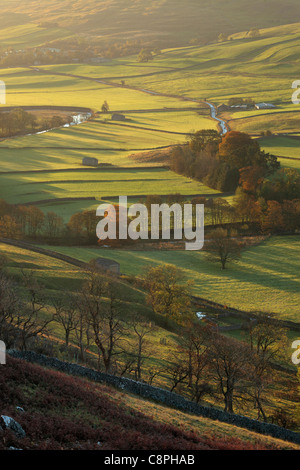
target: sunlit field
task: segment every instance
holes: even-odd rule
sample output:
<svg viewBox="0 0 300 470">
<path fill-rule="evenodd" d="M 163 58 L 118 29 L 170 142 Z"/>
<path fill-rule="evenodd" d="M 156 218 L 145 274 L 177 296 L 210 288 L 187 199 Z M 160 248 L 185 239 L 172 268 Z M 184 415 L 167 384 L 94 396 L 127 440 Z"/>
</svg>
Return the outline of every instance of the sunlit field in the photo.
<svg viewBox="0 0 300 470">
<path fill-rule="evenodd" d="M 140 274 L 147 265 L 157 265 L 165 263 L 173 264 L 183 270 L 187 278 L 193 280 L 193 291 L 196 295 L 213 300 L 219 303 L 247 311 L 260 311 L 268 313 L 275 313 L 278 318 L 289 320 L 298 321 L 299 293 L 300 284 L 298 275 L 300 262 L 299 249 L 299 238 L 295 237 L 274 237 L 255 247 L 248 248 L 242 252 L 241 259 L 233 264 L 228 264 L 228 268 L 222 271 L 218 263 L 214 264 L 206 260 L 204 252 L 170 251 L 148 251 L 112 250 L 103 248 L 57 247 L 51 247 L 55 250 L 87 262 L 99 256 L 104 256 L 116 260 L 120 263 L 122 273 L 132 275 Z"/>
</svg>

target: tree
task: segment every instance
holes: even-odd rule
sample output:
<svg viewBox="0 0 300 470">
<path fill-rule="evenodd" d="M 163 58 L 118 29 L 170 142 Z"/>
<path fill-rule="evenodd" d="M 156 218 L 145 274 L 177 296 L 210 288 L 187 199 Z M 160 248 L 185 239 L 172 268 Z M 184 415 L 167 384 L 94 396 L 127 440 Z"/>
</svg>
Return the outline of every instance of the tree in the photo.
<svg viewBox="0 0 300 470">
<path fill-rule="evenodd" d="M 189 146 L 192 151 L 196 153 L 198 153 L 204 150 L 209 144 L 215 146 L 213 147 L 217 148 L 217 144 L 219 144 L 221 140 L 221 138 L 219 134 L 216 130 L 212 129 L 208 129 L 206 130 L 201 130 L 194 133 L 191 138 L 189 142 Z"/>
<path fill-rule="evenodd" d="M 271 200 L 276 201 L 281 203 L 286 200 L 300 199 L 300 176 L 298 171 L 294 169 L 290 168 L 284 168 L 277 171 L 272 175 L 266 179 L 265 179 L 259 194 L 267 200 Z"/>
<path fill-rule="evenodd" d="M 232 212 L 232 207 L 225 199 L 219 198 L 214 198 L 211 205 L 210 209 L 211 213 L 211 221 L 212 225 L 220 225 L 226 222 L 227 222 L 228 216 L 229 218 Z"/>
<path fill-rule="evenodd" d="M 135 373 L 135 379 L 139 381 L 142 379 L 142 366 L 146 357 L 147 351 L 149 347 L 149 343 L 147 339 L 147 336 L 154 332 L 155 328 L 152 323 L 146 322 L 143 318 L 136 314 L 129 322 L 130 330 L 134 337 L 133 342 L 131 345 L 131 351 L 126 350 L 126 355 L 131 359 L 128 364 L 130 364 L 131 368 L 134 367 Z"/>
<path fill-rule="evenodd" d="M 245 192 L 252 195 L 256 195 L 261 186 L 263 182 L 264 169 L 260 167 L 256 166 L 248 166 L 239 170 L 240 176 L 239 184 L 243 190 Z"/>
<path fill-rule="evenodd" d="M 109 110 L 109 106 L 106 100 L 105 100 L 103 104 L 102 105 L 101 109 L 103 113 L 107 113 Z"/>
<path fill-rule="evenodd" d="M 191 323 L 182 333 L 182 338 L 180 344 L 177 349 L 178 353 L 177 356 L 182 358 L 188 372 L 188 386 L 191 391 L 192 399 L 198 403 L 203 396 L 205 394 L 211 391 L 211 389 L 208 385 L 204 373 L 209 363 L 208 351 L 209 347 L 208 341 L 207 341 L 211 334 L 211 331 L 209 327 L 204 327 L 201 325 Z"/>
<path fill-rule="evenodd" d="M 205 244 L 205 248 L 208 259 L 214 262 L 220 262 L 222 269 L 225 269 L 226 265 L 228 261 L 232 261 L 236 259 L 240 256 L 240 246 L 238 242 L 234 237 L 237 234 L 233 233 L 229 234 L 229 233 L 226 229 L 218 228 L 210 234 L 210 238 Z"/>
<path fill-rule="evenodd" d="M 58 236 L 62 230 L 64 223 L 63 218 L 59 216 L 55 213 L 52 210 L 45 215 L 44 225 L 46 234 L 50 237 L 52 238 Z"/>
<path fill-rule="evenodd" d="M 223 33 L 220 33 L 218 37 L 218 42 L 223 42 L 228 40 L 228 36 Z"/>
<path fill-rule="evenodd" d="M 28 272 L 22 271 L 23 281 L 26 291 L 26 297 L 24 307 L 18 310 L 14 323 L 14 326 L 18 329 L 18 333 L 20 340 L 20 346 L 21 350 L 26 350 L 29 340 L 38 336 L 44 335 L 48 334 L 48 326 L 53 320 L 53 316 L 43 319 L 42 311 L 47 310 L 47 300 L 45 296 L 45 292 L 43 286 L 40 285 L 35 278 L 33 272 Z"/>
<path fill-rule="evenodd" d="M 256 314 L 256 320 L 250 323 L 249 334 L 249 339 L 251 351 L 252 367 L 252 386 L 248 388 L 248 392 L 253 399 L 258 411 L 258 420 L 262 416 L 265 422 L 267 418 L 264 408 L 264 393 L 267 386 L 271 383 L 274 372 L 272 368 L 272 363 L 282 357 L 282 351 L 286 350 L 287 341 L 286 330 L 282 328 L 279 322 L 263 314 Z"/>
<path fill-rule="evenodd" d="M 9 238 L 13 239 L 20 238 L 21 232 L 19 224 L 16 222 L 15 218 L 9 215 L 4 215 L 4 216 L 0 218 L 0 237 Z"/>
<path fill-rule="evenodd" d="M 120 312 L 118 306 L 119 302 L 117 296 L 118 289 L 116 283 L 92 269 L 86 273 L 88 277 L 79 296 L 78 303 L 79 308 L 82 312 L 89 327 L 93 341 L 97 348 L 98 352 L 99 367 L 102 360 L 106 372 L 110 372 L 112 365 L 112 361 L 115 356 L 121 354 L 120 343 L 123 339 L 124 327 L 121 321 Z"/>
<path fill-rule="evenodd" d="M 262 207 L 261 209 L 262 198 L 257 202 L 255 196 L 250 193 L 246 192 L 240 187 L 238 187 L 235 195 L 234 204 L 234 208 L 241 221 L 244 223 L 248 223 L 248 222 L 252 223 L 259 222 L 261 217 L 261 213 Z"/>
<path fill-rule="evenodd" d="M 17 334 L 15 327 L 15 321 L 17 314 L 17 312 L 23 308 L 23 303 L 21 300 L 20 290 L 17 284 L 10 279 L 2 272 L 0 274 L 0 336 L 1 340 L 5 342 L 7 348 L 15 346 Z"/>
<path fill-rule="evenodd" d="M 44 214 L 38 207 L 34 206 L 29 206 L 24 208 L 25 210 L 24 214 L 25 216 L 25 222 L 27 231 L 29 236 L 34 237 L 36 237 L 38 233 L 42 228 L 44 223 L 45 216 Z"/>
<path fill-rule="evenodd" d="M 183 278 L 182 272 L 176 267 L 169 264 L 148 268 L 144 276 L 144 283 L 148 293 L 147 300 L 157 314 L 166 316 L 179 322 L 190 316 L 191 310 L 190 290 L 191 282 L 182 282 Z"/>
<path fill-rule="evenodd" d="M 262 228 L 264 231 L 268 231 L 275 232 L 285 230 L 283 213 L 282 206 L 279 202 L 275 201 L 267 201 L 267 209 L 263 217 L 262 222 Z"/>
<path fill-rule="evenodd" d="M 233 339 L 229 339 L 217 333 L 216 333 L 209 338 L 211 342 L 210 347 L 209 354 L 211 369 L 217 382 L 218 388 L 224 399 L 224 410 L 230 413 L 234 413 L 234 403 L 238 398 L 242 398 L 247 388 L 249 373 L 249 365 L 250 349 L 243 343 Z"/>
<path fill-rule="evenodd" d="M 230 131 L 223 136 L 220 144 L 219 145 L 219 159 L 228 163 L 233 167 L 240 169 L 249 166 L 257 166 L 263 168 L 265 172 L 271 172 L 276 170 L 280 165 L 275 156 L 266 153 L 260 149 L 259 143 L 251 138 L 251 136 L 246 133 L 237 131 Z"/>
<path fill-rule="evenodd" d="M 260 37 L 260 30 L 258 28 L 254 27 L 253 27 L 249 30 L 248 34 L 248 38 L 249 37 L 253 39 L 259 37 Z"/>
<path fill-rule="evenodd" d="M 137 59 L 138 62 L 148 62 L 149 60 L 153 60 L 153 56 L 151 51 L 148 49 L 143 48 L 140 52 Z"/>
<path fill-rule="evenodd" d="M 55 321 L 61 325 L 65 333 L 65 339 L 66 349 L 69 345 L 70 335 L 76 328 L 76 324 L 78 319 L 77 315 L 76 306 L 71 298 L 57 299 L 53 299 L 53 305 L 55 309 L 54 321 Z"/>
</svg>

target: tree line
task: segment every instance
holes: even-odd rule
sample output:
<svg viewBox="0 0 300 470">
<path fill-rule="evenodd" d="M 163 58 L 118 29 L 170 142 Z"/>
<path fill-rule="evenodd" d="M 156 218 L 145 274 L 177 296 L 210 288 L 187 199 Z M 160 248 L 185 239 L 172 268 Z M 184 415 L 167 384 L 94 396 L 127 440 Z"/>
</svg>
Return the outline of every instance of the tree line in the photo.
<svg viewBox="0 0 300 470">
<path fill-rule="evenodd" d="M 39 131 L 46 130 L 56 127 L 60 127 L 65 124 L 72 122 L 72 117 L 68 116 L 64 118 L 60 116 L 56 115 L 48 118 L 38 118 L 35 114 L 28 112 L 21 108 L 16 108 L 9 111 L 4 111 L 0 112 L 0 137 L 10 137 L 19 134 L 23 134 L 29 132 L 35 132 Z"/>
<path fill-rule="evenodd" d="M 274 173 L 280 166 L 276 156 L 271 155 L 261 150 L 258 142 L 254 140 L 246 133 L 233 131 L 226 133 L 222 138 L 216 130 L 201 130 L 193 134 L 186 145 L 177 146 L 170 155 L 171 169 L 177 173 L 202 181 L 207 185 L 215 189 L 225 192 L 235 191 L 239 184 L 240 174 L 241 169 L 250 167 L 259 168 L 261 176 L 264 177 Z"/>
</svg>

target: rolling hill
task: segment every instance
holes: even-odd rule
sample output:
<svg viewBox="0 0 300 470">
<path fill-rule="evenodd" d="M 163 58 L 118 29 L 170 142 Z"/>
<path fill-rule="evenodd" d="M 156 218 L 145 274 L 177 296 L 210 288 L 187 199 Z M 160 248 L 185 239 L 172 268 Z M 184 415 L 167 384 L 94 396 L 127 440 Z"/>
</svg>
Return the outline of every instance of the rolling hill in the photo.
<svg viewBox="0 0 300 470">
<path fill-rule="evenodd" d="M 37 27 L 47 19 L 45 40 L 50 41 L 58 38 L 58 27 L 65 32 L 61 35 L 67 37 L 71 34 L 84 34 L 97 41 L 105 39 L 118 40 L 128 40 L 139 39 L 164 45 L 181 45 L 196 37 L 203 42 L 215 40 L 220 33 L 231 34 L 255 27 L 262 28 L 292 23 L 299 20 L 300 16 L 299 3 L 295 0 L 288 0 L 283 3 L 278 0 L 254 0 L 250 3 L 246 0 L 230 0 L 225 2 L 221 0 L 187 0 L 183 1 L 173 0 L 148 1 L 143 0 L 79 0 L 75 2 L 71 0 L 60 1 L 56 0 L 46 1 L 29 0 L 25 3 L 21 3 L 17 0 L 1 1 L 2 20 L 1 27 L 6 28 L 35 25 L 36 31 L 31 33 L 28 37 L 32 42 L 34 33 L 37 42 L 41 42 L 46 29 Z"/>
</svg>

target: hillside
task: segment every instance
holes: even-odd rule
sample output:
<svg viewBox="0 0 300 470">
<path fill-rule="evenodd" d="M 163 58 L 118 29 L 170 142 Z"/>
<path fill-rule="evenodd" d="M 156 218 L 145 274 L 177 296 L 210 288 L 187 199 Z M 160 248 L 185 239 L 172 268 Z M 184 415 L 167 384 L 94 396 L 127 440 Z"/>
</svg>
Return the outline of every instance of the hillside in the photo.
<svg viewBox="0 0 300 470">
<path fill-rule="evenodd" d="M 106 385 L 97 384 L 80 378 L 76 378 L 19 360 L 8 357 L 8 362 L 0 375 L 0 406 L 1 414 L 15 419 L 22 427 L 26 433 L 26 437 L 20 440 L 10 431 L 0 432 L 0 451 L 11 446 L 28 450 L 74 450 L 160 450 L 262 450 L 299 449 L 298 445 L 288 443 L 229 425 L 190 415 L 126 394 Z"/>
<path fill-rule="evenodd" d="M 32 44 L 36 40 L 36 45 L 62 37 L 66 38 L 73 34 L 87 34 L 91 40 L 139 40 L 168 45 L 181 45 L 196 37 L 203 42 L 215 40 L 220 33 L 230 34 L 249 29 L 254 26 L 260 28 L 292 23 L 299 20 L 299 5 L 297 0 L 288 0 L 283 3 L 278 0 L 254 0 L 250 3 L 246 0 L 230 0 L 225 2 L 221 0 L 186 0 L 182 2 L 178 0 L 163 0 L 157 1 L 133 0 L 129 3 L 125 0 L 82 0 L 76 1 L 66 0 L 62 2 L 55 0 L 50 2 L 29 0 L 25 3 L 21 3 L 17 0 L 1 1 L 2 22 L 0 27 L 5 28 L 14 27 L 17 35 L 17 27 L 21 25 L 37 29 L 29 31 L 27 37 L 20 31 L 24 41 L 31 40 Z M 46 29 L 38 28 L 39 24 L 45 20 L 45 14 L 50 25 Z M 11 41 L 16 37 L 12 36 Z"/>
</svg>

